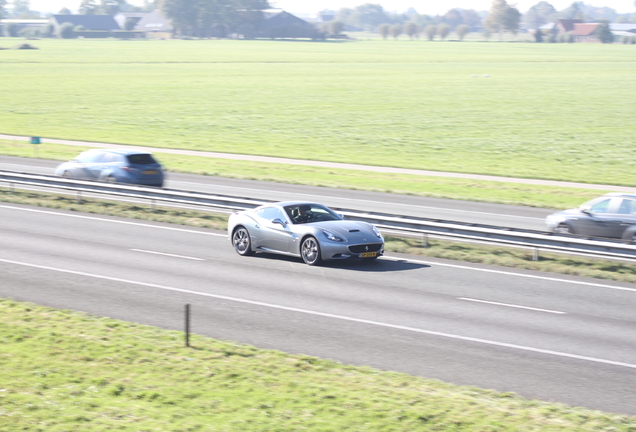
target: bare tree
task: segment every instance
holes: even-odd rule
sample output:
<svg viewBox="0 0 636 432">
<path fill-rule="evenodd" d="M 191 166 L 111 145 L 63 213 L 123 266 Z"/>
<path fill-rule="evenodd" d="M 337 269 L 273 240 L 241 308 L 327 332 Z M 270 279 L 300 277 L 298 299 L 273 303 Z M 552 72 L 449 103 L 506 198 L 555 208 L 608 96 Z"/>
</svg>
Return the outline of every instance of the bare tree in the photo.
<svg viewBox="0 0 636 432">
<path fill-rule="evenodd" d="M 404 24 L 404 32 L 408 35 L 410 39 L 412 39 L 419 34 L 420 29 L 418 25 L 415 23 L 411 21 L 408 22 Z"/>
<path fill-rule="evenodd" d="M 450 26 L 446 24 L 440 24 L 437 28 L 437 32 L 441 39 L 443 40 L 447 37 L 450 32 Z"/>
<path fill-rule="evenodd" d="M 487 29 L 493 32 L 498 32 L 502 41 L 502 36 L 504 31 L 510 31 L 515 34 L 518 32 L 521 15 L 519 11 L 515 7 L 509 6 L 506 0 L 493 0 L 489 13 L 484 23 Z"/>
<path fill-rule="evenodd" d="M 391 26 L 390 31 L 390 32 L 393 37 L 393 38 L 397 40 L 398 38 L 402 33 L 402 25 L 400 24 L 395 24 Z"/>
<path fill-rule="evenodd" d="M 390 32 L 390 25 L 385 23 L 378 26 L 377 31 L 382 37 L 382 38 L 386 40 Z"/>
<path fill-rule="evenodd" d="M 80 4 L 79 10 L 80 14 L 85 15 L 95 15 L 97 12 L 98 6 L 95 0 L 82 0 Z"/>
<path fill-rule="evenodd" d="M 344 23 L 338 20 L 333 20 L 328 23 L 328 29 L 331 34 L 336 35 L 340 34 L 344 29 Z"/>
<path fill-rule="evenodd" d="M 467 33 L 468 34 L 470 29 L 468 25 L 464 24 L 463 24 L 456 26 L 455 32 L 457 35 L 460 41 L 464 41 L 463 40 Z"/>
<path fill-rule="evenodd" d="M 434 24 L 430 24 L 425 27 L 424 32 L 429 41 L 432 41 L 434 38 L 437 32 L 436 26 Z"/>
</svg>

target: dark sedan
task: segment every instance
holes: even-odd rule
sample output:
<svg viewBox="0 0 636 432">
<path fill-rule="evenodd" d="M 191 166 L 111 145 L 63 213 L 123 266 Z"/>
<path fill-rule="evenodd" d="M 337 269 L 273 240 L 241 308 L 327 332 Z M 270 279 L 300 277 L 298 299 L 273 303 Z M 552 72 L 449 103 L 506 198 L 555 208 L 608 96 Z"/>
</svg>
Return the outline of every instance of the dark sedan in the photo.
<svg viewBox="0 0 636 432">
<path fill-rule="evenodd" d="M 575 234 L 585 236 L 597 237 L 618 238 L 630 241 L 636 241 L 636 194 L 610 193 L 585 203 L 577 208 L 558 212 L 547 217 L 546 222 L 548 229 L 554 232 Z"/>
</svg>

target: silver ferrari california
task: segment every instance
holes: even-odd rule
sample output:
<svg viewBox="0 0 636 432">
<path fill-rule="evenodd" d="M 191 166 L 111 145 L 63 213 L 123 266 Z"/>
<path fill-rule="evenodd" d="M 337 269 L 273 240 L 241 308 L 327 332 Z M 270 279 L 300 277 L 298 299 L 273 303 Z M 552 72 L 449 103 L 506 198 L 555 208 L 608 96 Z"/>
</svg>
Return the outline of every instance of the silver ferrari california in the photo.
<svg viewBox="0 0 636 432">
<path fill-rule="evenodd" d="M 228 236 L 237 253 L 244 256 L 260 252 L 266 252 L 301 257 L 308 265 L 319 265 L 322 261 L 354 258 L 373 260 L 384 254 L 384 240 L 378 229 L 371 224 L 364 222 L 344 220 L 343 216 L 321 204 L 302 202 L 280 202 L 265 205 L 252 209 L 233 213 L 228 220 Z"/>
</svg>

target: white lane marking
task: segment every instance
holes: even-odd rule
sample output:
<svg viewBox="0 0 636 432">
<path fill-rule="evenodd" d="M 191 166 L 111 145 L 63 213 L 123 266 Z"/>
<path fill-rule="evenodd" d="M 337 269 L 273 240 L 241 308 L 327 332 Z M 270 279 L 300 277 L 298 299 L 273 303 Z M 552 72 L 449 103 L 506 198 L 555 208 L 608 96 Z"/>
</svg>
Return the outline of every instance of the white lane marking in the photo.
<svg viewBox="0 0 636 432">
<path fill-rule="evenodd" d="M 178 228 L 146 224 L 135 222 L 124 221 L 107 219 L 89 216 L 61 213 L 43 210 L 29 209 L 10 206 L 0 205 L 0 208 L 5 208 L 17 210 L 61 216 L 78 218 L 83 219 L 87 219 L 129 225 L 147 227 L 167 230 L 185 232 L 206 235 L 223 237 L 227 237 L 227 234 L 222 234 Z"/>
<path fill-rule="evenodd" d="M 345 316 L 292 307 L 285 306 L 221 295 L 201 292 L 149 283 L 129 280 L 83 272 L 46 266 L 4 259 L 0 258 L 0 262 L 34 268 L 118 282 L 175 292 L 219 299 L 275 309 L 288 311 L 352 322 L 406 331 L 452 339 L 537 353 L 616 366 L 636 369 L 636 364 L 622 362 L 543 349 L 471 337 L 416 328 Z"/>
<path fill-rule="evenodd" d="M 53 168 L 35 166 L 35 165 L 14 164 L 4 163 L 0 163 L 0 166 L 5 166 L 7 171 L 15 171 L 15 167 L 24 167 L 28 169 L 27 171 L 29 170 L 46 172 L 51 173 L 53 169 Z"/>
<path fill-rule="evenodd" d="M 409 259 L 384 255 L 384 258 L 395 261 L 402 261 L 433 266 L 447 267 L 498 274 L 527 278 L 589 286 L 603 288 L 627 291 L 636 292 L 636 288 L 631 288 L 588 282 L 578 281 L 525 274 L 509 272 L 499 270 L 487 269 L 445 263 L 431 262 L 421 260 Z M 6 208 L 18 210 L 35 212 L 70 217 L 99 220 L 100 221 L 141 226 L 146 227 L 186 232 L 198 234 L 222 237 L 227 237 L 227 234 L 222 234 L 168 227 L 124 221 L 105 219 L 88 216 L 77 215 L 39 210 L 0 205 L 0 208 Z"/>
<path fill-rule="evenodd" d="M 541 218 L 492 213 L 457 209 L 438 207 L 426 206 L 411 204 L 395 203 L 391 202 L 391 206 L 398 206 L 425 209 L 440 210 L 454 212 L 475 214 L 491 216 L 536 220 L 543 220 L 546 218 Z M 341 197 L 334 197 L 326 195 L 316 195 L 303 193 L 302 197 L 316 197 L 321 199 L 338 200 L 345 200 L 348 202 L 354 201 L 356 202 L 378 204 L 385 204 L 387 203 L 373 200 L 343 198 Z M 190 182 L 174 180 L 173 183 L 191 184 L 201 186 L 208 186 L 212 185 L 216 188 L 221 188 L 242 190 L 262 192 L 262 190 L 251 188 L 228 186 L 213 184 Z M 274 191 L 277 193 L 298 196 L 298 193 L 281 191 Z"/>
<path fill-rule="evenodd" d="M 636 288 L 630 288 L 603 284 L 590 282 L 578 281 L 557 278 L 534 275 L 523 274 L 491 269 L 486 269 L 466 266 L 453 264 L 434 262 L 423 261 L 423 260 L 408 259 L 384 255 L 384 258 L 395 261 L 400 261 L 433 266 L 438 266 L 489 273 L 505 275 L 533 279 L 552 281 L 562 283 L 566 283 L 603 288 L 626 291 L 632 292 L 636 292 Z"/>
<path fill-rule="evenodd" d="M 557 314 L 566 314 L 566 312 L 550 310 L 524 306 L 504 303 L 503 303 L 467 298 L 458 298 L 458 300 L 462 300 L 466 301 L 482 303 L 507 307 L 523 309 L 542 312 Z"/>
<path fill-rule="evenodd" d="M 145 250 L 135 249 L 131 249 L 131 251 L 141 252 L 144 253 L 153 254 L 172 257 L 192 260 L 205 261 L 205 259 L 201 258 L 185 256 L 173 254 Z"/>
</svg>

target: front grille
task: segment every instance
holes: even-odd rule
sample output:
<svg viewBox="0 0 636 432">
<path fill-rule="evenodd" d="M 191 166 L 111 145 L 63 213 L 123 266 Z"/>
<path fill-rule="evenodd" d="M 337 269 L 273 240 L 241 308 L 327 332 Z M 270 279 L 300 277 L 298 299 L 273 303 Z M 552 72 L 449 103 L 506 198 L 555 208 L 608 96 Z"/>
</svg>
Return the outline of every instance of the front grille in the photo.
<svg viewBox="0 0 636 432">
<path fill-rule="evenodd" d="M 355 245 L 349 246 L 349 250 L 354 253 L 372 252 L 376 252 L 381 250 L 382 246 L 382 243 L 377 243 L 375 244 L 371 244 Z"/>
</svg>

